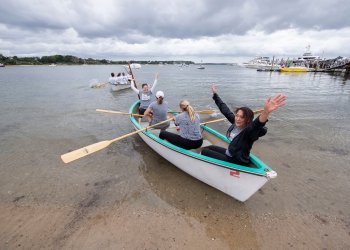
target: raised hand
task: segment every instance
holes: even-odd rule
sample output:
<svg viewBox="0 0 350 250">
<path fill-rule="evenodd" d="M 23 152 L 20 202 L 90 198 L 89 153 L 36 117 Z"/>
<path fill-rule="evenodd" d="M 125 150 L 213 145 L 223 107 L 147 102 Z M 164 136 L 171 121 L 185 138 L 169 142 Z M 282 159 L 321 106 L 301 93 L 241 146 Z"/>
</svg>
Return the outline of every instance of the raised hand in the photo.
<svg viewBox="0 0 350 250">
<path fill-rule="evenodd" d="M 217 93 L 215 83 L 212 83 L 212 88 L 211 86 L 212 92 L 213 94 Z"/>
<path fill-rule="evenodd" d="M 273 97 L 274 98 L 269 97 L 265 102 L 264 109 L 265 112 L 270 113 L 277 109 L 277 108 L 281 107 L 285 105 L 286 96 L 282 94 L 279 94 Z"/>
</svg>

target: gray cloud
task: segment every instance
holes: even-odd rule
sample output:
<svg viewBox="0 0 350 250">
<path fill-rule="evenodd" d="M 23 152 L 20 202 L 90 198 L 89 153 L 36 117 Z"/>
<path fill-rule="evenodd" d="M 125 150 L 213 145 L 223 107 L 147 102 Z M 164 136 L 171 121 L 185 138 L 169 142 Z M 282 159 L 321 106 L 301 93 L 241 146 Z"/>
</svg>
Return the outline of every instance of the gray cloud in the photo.
<svg viewBox="0 0 350 250">
<path fill-rule="evenodd" d="M 34 50 L 39 52 L 37 48 L 42 48 L 41 53 L 49 53 L 66 49 L 70 52 L 66 45 L 70 45 L 85 54 L 84 50 L 98 43 L 108 48 L 117 48 L 110 53 L 116 56 L 127 54 L 126 50 L 131 48 L 144 55 L 151 54 L 147 51 L 156 47 L 165 55 L 171 55 L 170 44 L 177 54 L 188 53 L 185 48 L 187 44 L 197 54 L 203 51 L 208 54 L 222 54 L 226 49 L 218 46 L 225 43 L 224 39 L 230 39 L 230 43 L 235 42 L 240 51 L 230 53 L 251 54 L 253 50 L 261 49 L 261 42 L 271 43 L 269 39 L 283 39 L 282 34 L 286 34 L 284 43 L 290 42 L 289 35 L 283 31 L 293 30 L 295 38 L 300 43 L 299 36 L 304 36 L 305 40 L 310 40 L 296 46 L 304 47 L 319 34 L 325 35 L 328 30 L 337 37 L 333 38 L 338 41 L 340 33 L 335 31 L 344 30 L 343 36 L 349 40 L 348 33 L 350 22 L 348 15 L 350 11 L 350 2 L 345 0 L 327 1 L 320 0 L 302 1 L 283 1 L 271 0 L 261 1 L 257 0 L 239 1 L 180 0 L 176 1 L 147 0 L 119 1 L 105 0 L 95 1 L 48 1 L 2 0 L 0 10 L 0 53 L 8 52 L 13 53 L 23 52 L 28 50 L 26 54 L 31 54 Z M 12 41 L 26 41 L 26 45 L 9 46 Z M 246 38 L 255 39 L 253 34 L 258 34 L 261 41 L 247 40 Z M 281 49 L 281 53 L 286 53 L 286 49 Z M 276 45 L 278 50 L 282 46 Z M 206 44 L 206 48 L 201 44 Z"/>
</svg>

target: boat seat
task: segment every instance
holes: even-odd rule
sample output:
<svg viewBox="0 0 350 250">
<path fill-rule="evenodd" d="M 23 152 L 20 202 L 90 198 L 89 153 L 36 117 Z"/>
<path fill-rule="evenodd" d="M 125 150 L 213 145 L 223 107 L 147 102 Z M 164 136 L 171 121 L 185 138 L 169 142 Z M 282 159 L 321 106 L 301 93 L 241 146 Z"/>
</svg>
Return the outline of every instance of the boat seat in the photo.
<svg viewBox="0 0 350 250">
<path fill-rule="evenodd" d="M 177 132 L 175 124 L 171 122 L 169 127 L 165 130 L 173 133 L 178 133 L 178 130 Z M 161 130 L 156 128 L 151 128 L 147 130 L 157 136 L 159 136 Z M 142 128 L 149 126 L 149 125 L 148 121 L 141 121 L 141 123 L 140 124 Z"/>
</svg>

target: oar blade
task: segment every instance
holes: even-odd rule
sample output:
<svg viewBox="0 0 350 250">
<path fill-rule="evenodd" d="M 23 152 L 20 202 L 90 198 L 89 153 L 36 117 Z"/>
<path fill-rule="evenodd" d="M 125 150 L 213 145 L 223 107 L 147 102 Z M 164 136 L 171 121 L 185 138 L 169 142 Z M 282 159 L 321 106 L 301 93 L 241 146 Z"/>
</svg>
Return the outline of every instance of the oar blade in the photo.
<svg viewBox="0 0 350 250">
<path fill-rule="evenodd" d="M 98 151 L 110 145 L 111 143 L 111 141 L 102 141 L 97 143 L 96 143 L 70 152 L 63 155 L 61 155 L 61 158 L 64 163 L 68 163 L 83 157 Z"/>
</svg>

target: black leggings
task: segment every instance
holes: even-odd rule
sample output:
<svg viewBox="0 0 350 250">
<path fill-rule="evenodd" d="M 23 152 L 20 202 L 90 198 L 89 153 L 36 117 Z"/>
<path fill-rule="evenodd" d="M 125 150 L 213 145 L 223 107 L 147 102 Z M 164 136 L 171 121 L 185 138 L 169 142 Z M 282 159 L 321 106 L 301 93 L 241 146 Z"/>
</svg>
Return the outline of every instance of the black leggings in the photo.
<svg viewBox="0 0 350 250">
<path fill-rule="evenodd" d="M 234 159 L 233 158 L 226 155 L 226 148 L 221 147 L 213 145 L 209 145 L 211 146 L 204 147 L 202 150 L 201 154 L 206 156 L 210 157 L 224 161 L 230 162 L 234 163 L 239 164 L 238 162 L 234 161 Z"/>
<path fill-rule="evenodd" d="M 179 147 L 186 149 L 195 149 L 201 147 L 203 140 L 202 138 L 198 140 L 194 140 L 186 139 L 182 137 L 179 135 L 166 131 L 161 131 L 159 135 L 160 140 L 161 139 L 165 139 L 169 142 Z"/>
<path fill-rule="evenodd" d="M 139 108 L 139 113 L 140 115 L 144 115 L 144 112 L 147 110 L 143 108 Z"/>
</svg>

